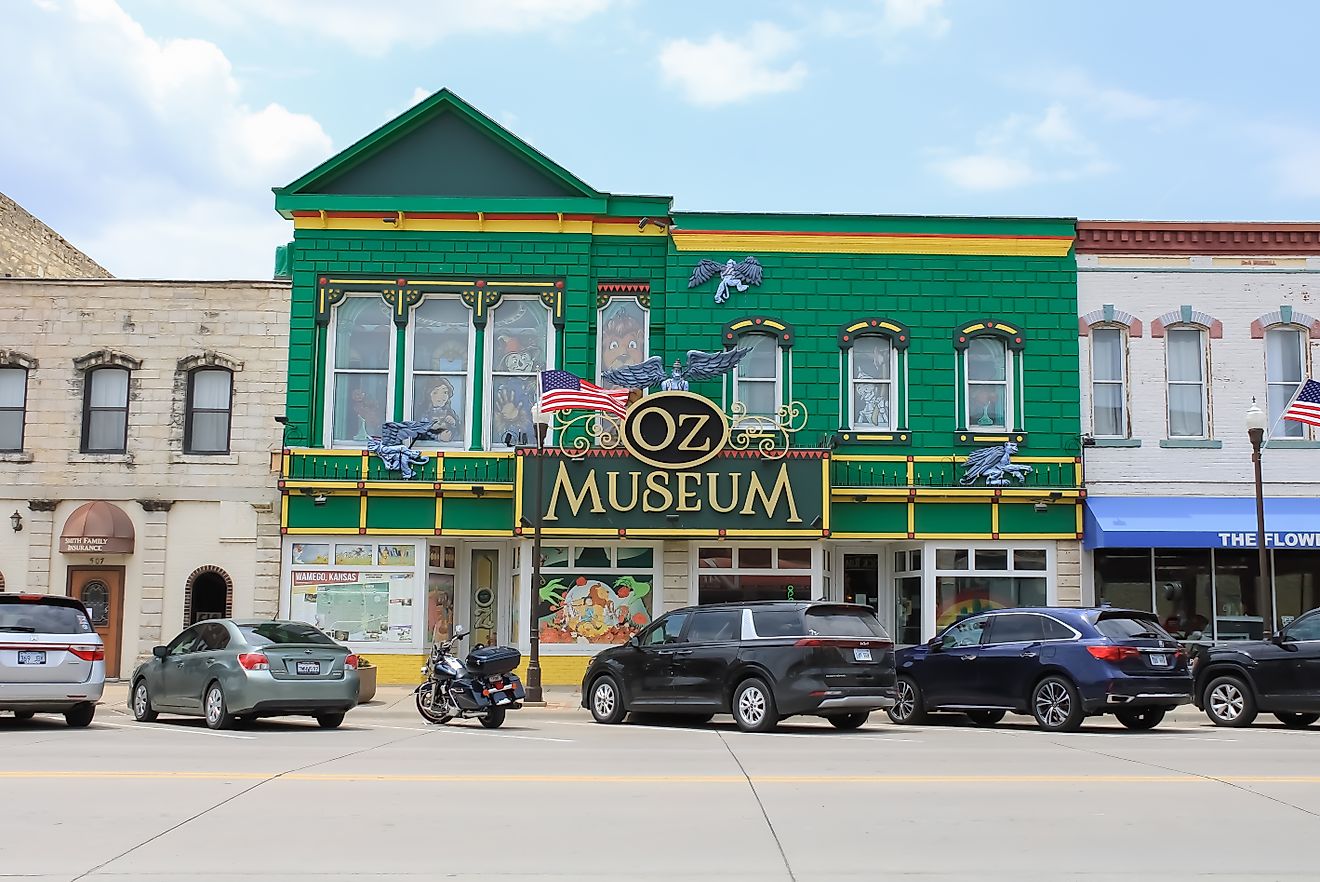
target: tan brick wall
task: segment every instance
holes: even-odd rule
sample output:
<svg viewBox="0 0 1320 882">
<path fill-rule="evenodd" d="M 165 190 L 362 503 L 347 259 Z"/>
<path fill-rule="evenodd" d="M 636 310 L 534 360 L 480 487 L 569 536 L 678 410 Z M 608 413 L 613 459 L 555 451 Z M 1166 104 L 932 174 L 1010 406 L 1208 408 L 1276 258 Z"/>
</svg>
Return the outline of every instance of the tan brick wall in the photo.
<svg viewBox="0 0 1320 882">
<path fill-rule="evenodd" d="M 81 278 L 94 279 L 111 278 L 110 273 L 4 194 L 0 192 L 0 276 L 18 278 Z"/>
<path fill-rule="evenodd" d="M 1079 606 L 1083 604 L 1081 569 L 1082 552 L 1080 541 L 1058 541 L 1056 548 L 1056 579 L 1057 599 L 1060 606 Z"/>
</svg>

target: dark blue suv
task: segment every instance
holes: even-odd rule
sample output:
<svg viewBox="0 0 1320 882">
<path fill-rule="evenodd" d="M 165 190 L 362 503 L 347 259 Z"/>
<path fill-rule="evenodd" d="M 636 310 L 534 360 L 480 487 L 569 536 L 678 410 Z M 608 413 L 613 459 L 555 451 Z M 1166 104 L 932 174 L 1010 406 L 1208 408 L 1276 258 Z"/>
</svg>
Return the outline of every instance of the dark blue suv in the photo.
<svg viewBox="0 0 1320 882">
<path fill-rule="evenodd" d="M 1159 723 L 1167 711 L 1191 701 L 1192 681 L 1186 652 L 1160 625 L 1152 613 L 1114 608 L 1025 608 L 999 610 L 964 618 L 926 644 L 902 649 L 897 654 L 896 704 L 888 713 L 896 724 L 922 723 L 930 712 L 947 711 L 966 714 L 977 725 L 994 725 L 1008 712 L 1032 715 L 1044 731 L 1076 731 L 1087 716 L 1113 712 L 1128 729 L 1151 729 Z"/>
</svg>

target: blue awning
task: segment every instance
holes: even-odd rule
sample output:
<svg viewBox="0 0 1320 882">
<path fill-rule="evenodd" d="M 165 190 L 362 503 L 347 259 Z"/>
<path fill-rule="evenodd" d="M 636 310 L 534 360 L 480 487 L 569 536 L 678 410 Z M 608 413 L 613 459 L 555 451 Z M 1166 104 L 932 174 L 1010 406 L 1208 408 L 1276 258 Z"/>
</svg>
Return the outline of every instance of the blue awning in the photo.
<svg viewBox="0 0 1320 882">
<path fill-rule="evenodd" d="M 1256 499 L 1249 497 L 1088 497 L 1085 504 L 1084 547 L 1089 548 L 1256 548 Z M 1320 499 L 1291 497 L 1265 499 L 1265 547 L 1285 549 L 1320 548 Z"/>
</svg>

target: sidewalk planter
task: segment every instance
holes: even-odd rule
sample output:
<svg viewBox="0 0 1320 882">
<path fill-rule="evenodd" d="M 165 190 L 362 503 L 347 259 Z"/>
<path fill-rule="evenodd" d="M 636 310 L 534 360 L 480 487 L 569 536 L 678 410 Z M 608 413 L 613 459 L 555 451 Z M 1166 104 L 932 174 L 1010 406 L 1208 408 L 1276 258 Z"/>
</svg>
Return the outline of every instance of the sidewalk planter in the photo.
<svg viewBox="0 0 1320 882">
<path fill-rule="evenodd" d="M 375 696 L 377 689 L 377 668 L 365 659 L 360 657 L 358 669 L 359 679 L 358 704 L 362 704 L 371 701 Z"/>
</svg>

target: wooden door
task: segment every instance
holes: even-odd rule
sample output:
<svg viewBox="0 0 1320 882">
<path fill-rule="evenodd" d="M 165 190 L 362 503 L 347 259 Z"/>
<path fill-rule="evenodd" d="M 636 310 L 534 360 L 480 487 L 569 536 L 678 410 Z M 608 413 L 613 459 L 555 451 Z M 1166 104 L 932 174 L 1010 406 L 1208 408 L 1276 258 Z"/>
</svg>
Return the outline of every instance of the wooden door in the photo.
<svg viewBox="0 0 1320 882">
<path fill-rule="evenodd" d="M 94 628 L 105 644 L 105 665 L 107 678 L 119 678 L 120 650 L 122 638 L 122 608 L 125 571 L 123 567 L 70 567 L 68 571 L 69 595 L 83 602 L 90 614 Z"/>
</svg>

